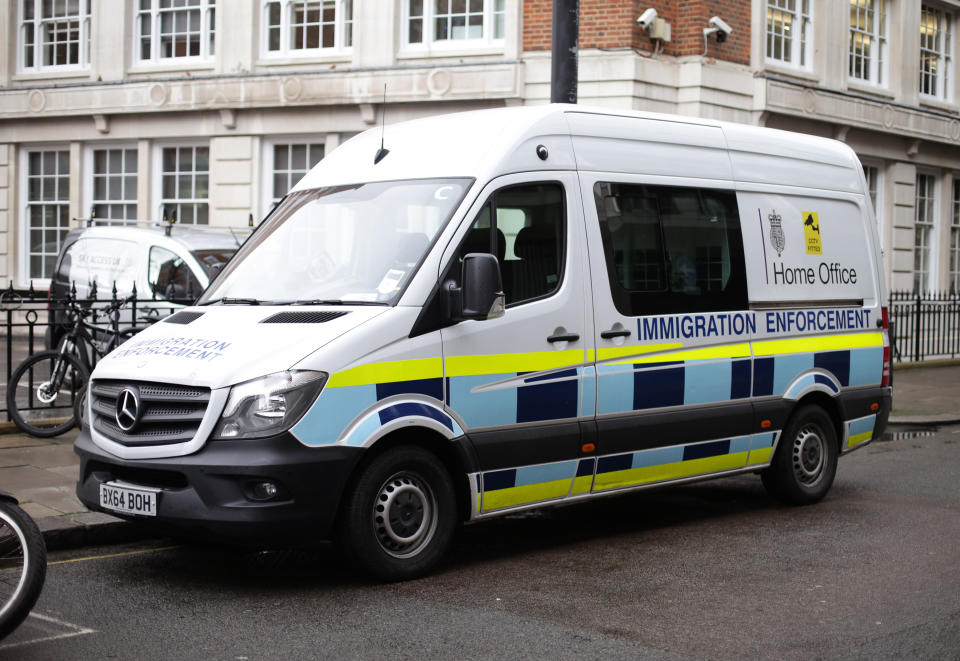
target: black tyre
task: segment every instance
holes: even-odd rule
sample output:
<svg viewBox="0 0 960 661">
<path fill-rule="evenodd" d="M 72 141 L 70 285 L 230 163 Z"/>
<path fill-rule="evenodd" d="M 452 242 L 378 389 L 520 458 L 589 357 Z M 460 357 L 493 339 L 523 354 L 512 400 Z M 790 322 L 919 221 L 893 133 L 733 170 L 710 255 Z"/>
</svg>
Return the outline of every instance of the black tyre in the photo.
<svg viewBox="0 0 960 661">
<path fill-rule="evenodd" d="M 823 409 L 815 405 L 805 405 L 794 412 L 783 431 L 771 466 L 761 473 L 763 484 L 769 493 L 784 502 L 796 505 L 805 505 L 819 502 L 830 489 L 835 478 L 838 455 L 838 441 L 832 419 Z"/>
<path fill-rule="evenodd" d="M 77 427 L 82 430 L 87 420 L 87 405 L 88 385 L 84 385 L 75 398 L 73 407 L 74 417 Z"/>
<path fill-rule="evenodd" d="M 43 586 L 46 570 L 46 549 L 42 535 L 33 520 L 17 506 L 7 501 L 0 501 L 0 640 L 16 629 L 35 605 Z"/>
<path fill-rule="evenodd" d="M 40 352 L 28 358 L 18 366 L 11 377 L 6 394 L 7 409 L 16 425 L 24 432 L 39 437 L 52 437 L 66 432 L 75 425 L 74 403 L 88 379 L 89 374 L 80 360 L 71 354 L 65 355 L 61 363 L 58 350 Z"/>
<path fill-rule="evenodd" d="M 400 446 L 386 451 L 372 460 L 364 469 L 346 498 L 340 522 L 339 541 L 348 559 L 379 579 L 389 581 L 405 580 L 425 574 L 437 563 L 449 546 L 457 520 L 455 495 L 451 479 L 444 466 L 435 455 L 417 446 Z"/>
</svg>

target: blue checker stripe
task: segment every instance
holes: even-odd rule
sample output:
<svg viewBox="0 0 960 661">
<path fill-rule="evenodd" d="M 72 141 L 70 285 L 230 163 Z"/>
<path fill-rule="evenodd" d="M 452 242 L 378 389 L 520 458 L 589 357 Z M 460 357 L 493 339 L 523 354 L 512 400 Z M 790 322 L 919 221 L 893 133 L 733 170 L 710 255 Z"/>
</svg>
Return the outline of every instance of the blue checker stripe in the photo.
<svg viewBox="0 0 960 661">
<path fill-rule="evenodd" d="M 730 439 L 730 444 L 729 453 L 734 454 L 743 452 L 747 452 L 750 450 L 751 440 L 751 436 L 743 436 Z"/>
<path fill-rule="evenodd" d="M 521 423 L 577 417 L 578 412 L 579 388 L 576 370 L 571 370 L 563 374 L 573 375 L 568 380 L 534 385 L 526 385 L 516 390 L 516 422 Z M 556 379 L 556 374 L 551 376 Z"/>
<path fill-rule="evenodd" d="M 475 392 L 470 392 L 473 388 L 486 385 L 496 381 L 516 377 L 516 372 L 507 374 L 454 377 L 449 379 L 450 385 L 448 390 L 450 398 L 449 406 L 462 418 L 468 427 L 480 427 L 515 424 L 517 420 L 518 401 L 516 388 L 508 388 Z"/>
<path fill-rule="evenodd" d="M 683 460 L 687 461 L 695 459 L 705 458 L 725 455 L 730 453 L 730 440 L 722 440 L 713 442 L 684 446 Z"/>
<path fill-rule="evenodd" d="M 662 448 L 647 450 L 634 453 L 631 468 L 640 468 L 679 462 L 683 460 L 684 449 L 681 445 L 676 447 Z"/>
<path fill-rule="evenodd" d="M 494 471 L 483 474 L 483 491 L 489 491 L 514 487 L 516 484 L 517 469 L 508 469 L 504 470 Z"/>
<path fill-rule="evenodd" d="M 832 391 L 837 392 L 836 384 L 832 380 L 825 376 L 821 374 L 814 374 L 814 383 L 824 385 L 831 389 Z"/>
<path fill-rule="evenodd" d="M 684 398 L 685 368 L 682 362 L 673 362 L 654 364 L 639 364 L 634 366 L 639 370 L 634 373 L 633 409 L 638 410 L 671 406 L 678 406 L 684 404 Z"/>
<path fill-rule="evenodd" d="M 633 467 L 633 454 L 623 454 L 621 455 L 607 456 L 598 458 L 597 463 L 597 473 L 603 473 L 629 469 Z"/>
<path fill-rule="evenodd" d="M 775 436 L 775 432 L 764 432 L 762 433 L 754 434 L 751 443 L 751 449 L 765 449 L 773 446 Z"/>
<path fill-rule="evenodd" d="M 589 476 L 593 474 L 594 470 L 594 463 L 595 463 L 593 459 L 587 459 L 583 460 L 580 460 L 577 467 L 577 471 L 575 477 L 580 477 Z"/>
<path fill-rule="evenodd" d="M 291 431 L 304 445 L 315 446 L 335 443 L 341 431 L 347 427 L 361 412 L 377 402 L 376 386 L 370 385 L 324 389 L 316 402 Z"/>
<path fill-rule="evenodd" d="M 750 397 L 751 383 L 751 367 L 749 359 L 742 359 L 732 361 L 731 372 L 730 399 L 738 399 Z"/>
<path fill-rule="evenodd" d="M 411 403 L 402 403 L 385 408 L 379 412 L 380 424 L 385 425 L 395 419 L 410 416 L 417 416 L 426 417 L 437 421 L 453 431 L 453 423 L 451 418 L 434 408 L 425 404 L 409 402 Z"/>
<path fill-rule="evenodd" d="M 774 378 L 772 394 L 784 394 L 786 390 L 798 375 L 813 368 L 814 366 L 814 358 L 812 354 L 799 354 L 776 356 L 774 358 Z"/>
<path fill-rule="evenodd" d="M 516 469 L 515 486 L 524 486 L 560 480 L 569 480 L 573 478 L 577 465 L 577 460 L 566 461 L 542 465 L 524 467 Z"/>
<path fill-rule="evenodd" d="M 849 435 L 851 436 L 867 432 L 872 432 L 874 428 L 876 419 L 876 415 L 871 415 L 864 418 L 849 421 Z"/>
<path fill-rule="evenodd" d="M 754 358 L 754 365 L 753 394 L 755 397 L 773 395 L 774 371 L 774 357 Z"/>
<path fill-rule="evenodd" d="M 849 382 L 850 386 L 872 385 L 881 383 L 882 375 L 883 347 L 869 347 L 850 350 L 850 367 Z"/>
<path fill-rule="evenodd" d="M 377 399 L 381 400 L 396 395 L 419 394 L 425 395 L 431 397 L 440 401 L 444 401 L 444 384 L 442 378 L 433 378 L 429 379 L 413 380 L 376 384 Z"/>
<path fill-rule="evenodd" d="M 838 350 L 840 351 L 822 352 L 815 354 L 814 361 L 815 366 L 832 373 L 842 386 L 848 386 L 850 382 L 850 350 Z"/>
<path fill-rule="evenodd" d="M 684 404 L 693 404 L 714 402 L 727 400 L 731 391 L 732 373 L 732 365 L 730 361 L 721 362 L 686 363 L 684 377 Z"/>
</svg>

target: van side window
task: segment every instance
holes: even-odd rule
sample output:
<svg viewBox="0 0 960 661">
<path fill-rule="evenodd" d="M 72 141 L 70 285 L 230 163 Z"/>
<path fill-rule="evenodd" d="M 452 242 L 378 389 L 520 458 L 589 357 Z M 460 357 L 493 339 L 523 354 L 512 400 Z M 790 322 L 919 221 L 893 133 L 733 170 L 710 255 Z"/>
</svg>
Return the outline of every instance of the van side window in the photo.
<svg viewBox="0 0 960 661">
<path fill-rule="evenodd" d="M 172 299 L 195 299 L 201 292 L 200 283 L 185 262 L 173 252 L 162 247 L 152 246 L 150 250 L 148 274 L 148 279 L 152 292 L 157 298 Z"/>
<path fill-rule="evenodd" d="M 721 190 L 600 182 L 593 187 L 613 301 L 618 311 L 627 316 L 741 309 L 747 306 L 746 280 L 742 241 L 735 192 Z"/>
<path fill-rule="evenodd" d="M 548 296 L 558 288 L 562 277 L 566 224 L 563 187 L 555 182 L 520 185 L 499 190 L 489 199 L 474 221 L 458 254 L 460 262 L 466 254 L 481 252 L 494 254 L 499 260 L 507 306 Z M 455 268 L 453 276 L 459 279 L 459 268 Z"/>
</svg>

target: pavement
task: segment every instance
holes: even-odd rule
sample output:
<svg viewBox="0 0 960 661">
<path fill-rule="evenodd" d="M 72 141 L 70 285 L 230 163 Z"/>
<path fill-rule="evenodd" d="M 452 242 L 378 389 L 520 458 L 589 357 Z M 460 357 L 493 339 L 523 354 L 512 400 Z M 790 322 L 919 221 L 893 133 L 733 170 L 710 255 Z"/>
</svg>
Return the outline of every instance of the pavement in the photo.
<svg viewBox="0 0 960 661">
<path fill-rule="evenodd" d="M 150 535 L 148 528 L 101 513 L 88 511 L 74 494 L 80 461 L 71 446 L 80 430 L 74 429 L 59 437 L 49 439 L 35 438 L 21 433 L 10 423 L 0 423 L 0 488 L 14 495 L 43 531 L 49 549 L 60 549 L 131 541 Z M 895 365 L 893 379 L 894 393 L 890 424 L 930 426 L 960 422 L 960 359 L 917 364 Z"/>
</svg>

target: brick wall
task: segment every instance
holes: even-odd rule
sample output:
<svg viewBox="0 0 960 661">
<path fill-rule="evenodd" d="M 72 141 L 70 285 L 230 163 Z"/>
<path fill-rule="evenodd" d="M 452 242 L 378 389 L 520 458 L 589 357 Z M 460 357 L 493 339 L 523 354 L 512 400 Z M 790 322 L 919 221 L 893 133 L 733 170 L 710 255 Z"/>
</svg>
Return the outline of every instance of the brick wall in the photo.
<svg viewBox="0 0 960 661">
<path fill-rule="evenodd" d="M 718 44 L 713 36 L 709 39 L 708 56 L 743 64 L 750 64 L 750 0 L 580 0 L 579 47 L 584 49 L 597 48 L 635 48 L 646 51 L 652 50 L 654 44 L 636 23 L 636 18 L 648 7 L 654 7 L 660 16 L 672 25 L 672 41 L 664 47 L 664 54 L 677 56 L 702 54 L 704 50 L 703 29 L 711 16 L 718 15 L 735 29 L 724 44 Z M 551 44 L 552 0 L 524 0 L 523 51 L 550 50 Z"/>
</svg>

